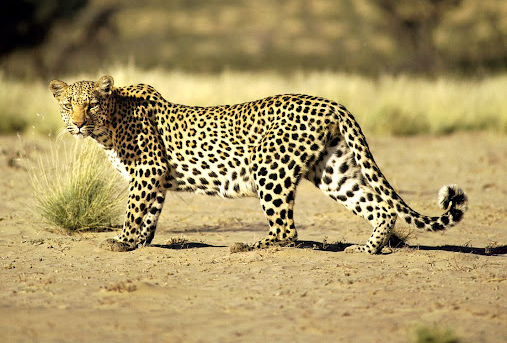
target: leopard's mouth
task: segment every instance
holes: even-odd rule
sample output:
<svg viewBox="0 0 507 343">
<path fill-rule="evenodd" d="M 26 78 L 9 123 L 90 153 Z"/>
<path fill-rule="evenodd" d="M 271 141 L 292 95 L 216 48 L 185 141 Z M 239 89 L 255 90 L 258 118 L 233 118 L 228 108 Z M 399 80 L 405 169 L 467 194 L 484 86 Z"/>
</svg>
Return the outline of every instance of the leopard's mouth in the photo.
<svg viewBox="0 0 507 343">
<path fill-rule="evenodd" d="M 93 131 L 93 126 L 85 125 L 87 126 L 78 127 L 74 125 L 72 125 L 67 127 L 68 132 L 77 137 L 85 137 L 90 136 Z"/>
</svg>

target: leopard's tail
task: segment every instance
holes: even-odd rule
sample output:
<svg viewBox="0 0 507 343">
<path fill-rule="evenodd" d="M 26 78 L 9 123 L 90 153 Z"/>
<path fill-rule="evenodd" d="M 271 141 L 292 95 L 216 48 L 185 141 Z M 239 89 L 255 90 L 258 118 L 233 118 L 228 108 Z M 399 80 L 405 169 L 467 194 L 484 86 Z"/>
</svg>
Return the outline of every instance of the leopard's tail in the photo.
<svg viewBox="0 0 507 343">
<path fill-rule="evenodd" d="M 398 215 L 403 218 L 406 222 L 419 228 L 431 231 L 444 230 L 456 224 L 462 220 L 463 216 L 467 209 L 467 197 L 464 191 L 456 185 L 447 185 L 441 188 L 439 192 L 438 202 L 440 207 L 446 211 L 440 216 L 435 217 L 422 215 L 408 206 L 392 187 L 380 170 L 373 157 L 361 129 L 352 114 L 344 107 L 340 105 L 335 112 L 339 125 L 339 130 L 352 152 L 356 163 L 360 166 L 362 173 L 370 185 L 387 204 L 395 209 Z"/>
</svg>

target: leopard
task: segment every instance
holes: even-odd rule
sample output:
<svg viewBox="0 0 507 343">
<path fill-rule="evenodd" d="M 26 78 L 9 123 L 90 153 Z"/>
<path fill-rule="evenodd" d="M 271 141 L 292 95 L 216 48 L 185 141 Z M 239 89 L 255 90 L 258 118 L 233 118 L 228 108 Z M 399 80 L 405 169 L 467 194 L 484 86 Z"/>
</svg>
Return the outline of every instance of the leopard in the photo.
<svg viewBox="0 0 507 343">
<path fill-rule="evenodd" d="M 59 80 L 50 81 L 49 87 L 58 104 L 66 130 L 75 137 L 89 137 L 102 147 L 112 164 L 128 181 L 128 204 L 121 232 L 101 244 L 102 248 L 118 252 L 131 251 L 151 244 L 164 203 L 167 191 L 190 192 L 226 198 L 257 197 L 269 226 L 268 236 L 254 243 L 238 243 L 243 250 L 247 250 L 295 244 L 298 240 L 294 219 L 294 207 L 297 187 L 302 180 L 308 180 L 326 195 L 369 223 L 374 229 L 366 243 L 349 245 L 344 251 L 377 254 L 386 246 L 398 217 L 415 228 L 430 231 L 441 231 L 457 224 L 464 218 L 468 201 L 466 193 L 454 183 L 443 186 L 438 193 L 438 203 L 444 213 L 439 216 L 422 215 L 409 207 L 384 176 L 373 157 L 361 128 L 351 113 L 341 104 L 321 97 L 301 94 L 283 94 L 234 105 L 192 106 L 168 102 L 154 87 L 144 84 L 116 87 L 111 76 L 105 75 L 94 81 L 79 81 L 69 84 Z"/>
</svg>

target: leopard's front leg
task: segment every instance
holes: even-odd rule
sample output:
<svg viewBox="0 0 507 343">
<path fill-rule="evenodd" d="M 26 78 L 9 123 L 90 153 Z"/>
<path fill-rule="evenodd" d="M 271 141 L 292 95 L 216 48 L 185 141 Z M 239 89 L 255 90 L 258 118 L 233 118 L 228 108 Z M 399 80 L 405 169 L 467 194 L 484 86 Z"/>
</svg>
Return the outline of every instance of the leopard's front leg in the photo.
<svg viewBox="0 0 507 343">
<path fill-rule="evenodd" d="M 114 251 L 129 251 L 148 244 L 152 241 L 155 233 L 157 222 L 163 206 L 165 198 L 166 189 L 164 185 L 164 178 L 165 172 L 162 168 L 158 168 L 151 166 L 140 166 L 136 168 L 135 174 L 132 178 L 129 185 L 129 197 L 125 220 L 122 232 L 118 235 L 117 239 L 108 239 L 102 245 L 103 248 Z"/>
</svg>

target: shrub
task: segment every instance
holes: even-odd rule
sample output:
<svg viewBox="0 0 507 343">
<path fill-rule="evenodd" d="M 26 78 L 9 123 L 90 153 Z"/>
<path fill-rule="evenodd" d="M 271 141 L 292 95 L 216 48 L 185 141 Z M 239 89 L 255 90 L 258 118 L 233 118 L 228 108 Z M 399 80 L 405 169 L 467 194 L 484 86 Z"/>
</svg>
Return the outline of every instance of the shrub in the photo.
<svg viewBox="0 0 507 343">
<path fill-rule="evenodd" d="M 61 141 L 51 148 L 51 153 L 39 159 L 37 166 L 31 169 L 30 176 L 36 202 L 35 210 L 44 222 L 65 230 L 69 233 L 84 230 L 98 230 L 111 228 L 113 224 L 118 224 L 126 203 L 126 196 L 127 190 L 125 182 L 121 179 L 120 175 L 113 170 L 106 158 L 103 151 L 90 139 L 73 141 L 69 150 L 65 143 Z"/>
</svg>

